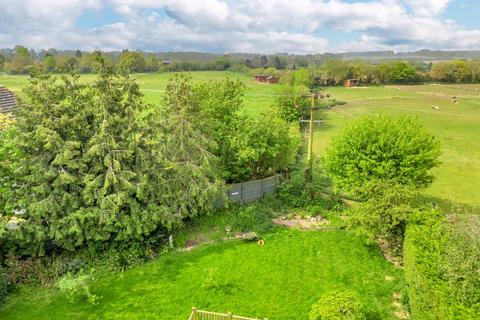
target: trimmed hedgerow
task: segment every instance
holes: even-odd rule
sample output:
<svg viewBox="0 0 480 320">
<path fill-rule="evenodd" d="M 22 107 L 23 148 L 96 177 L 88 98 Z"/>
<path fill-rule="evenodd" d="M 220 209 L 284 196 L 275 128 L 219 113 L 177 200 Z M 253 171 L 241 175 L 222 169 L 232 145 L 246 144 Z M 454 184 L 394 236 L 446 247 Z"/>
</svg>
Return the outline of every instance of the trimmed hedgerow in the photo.
<svg viewBox="0 0 480 320">
<path fill-rule="evenodd" d="M 435 319 L 454 319 L 463 320 L 478 319 L 480 311 L 480 215 L 454 215 L 444 216 L 435 212 L 426 218 L 411 224 L 407 229 L 404 247 L 404 253 L 405 273 L 408 284 L 409 300 L 413 318 L 426 320 Z"/>
</svg>

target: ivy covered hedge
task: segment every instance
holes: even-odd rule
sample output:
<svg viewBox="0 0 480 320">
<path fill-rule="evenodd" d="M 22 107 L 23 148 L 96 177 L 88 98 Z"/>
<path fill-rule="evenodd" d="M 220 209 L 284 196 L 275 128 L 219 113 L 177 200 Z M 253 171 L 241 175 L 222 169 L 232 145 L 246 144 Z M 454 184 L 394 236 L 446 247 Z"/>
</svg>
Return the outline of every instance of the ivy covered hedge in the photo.
<svg viewBox="0 0 480 320">
<path fill-rule="evenodd" d="M 409 300 L 413 319 L 453 319 L 464 320 L 477 319 L 480 312 L 480 216 L 472 214 L 454 215 L 445 216 L 435 212 L 426 218 L 411 224 L 407 229 L 404 248 L 405 273 L 409 288 Z"/>
</svg>

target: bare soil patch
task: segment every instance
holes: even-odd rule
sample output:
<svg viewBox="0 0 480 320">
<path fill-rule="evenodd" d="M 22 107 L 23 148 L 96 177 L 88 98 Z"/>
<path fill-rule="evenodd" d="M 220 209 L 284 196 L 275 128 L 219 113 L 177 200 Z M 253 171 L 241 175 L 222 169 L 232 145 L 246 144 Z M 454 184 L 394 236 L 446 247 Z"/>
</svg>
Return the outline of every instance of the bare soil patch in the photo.
<svg viewBox="0 0 480 320">
<path fill-rule="evenodd" d="M 319 230 L 338 229 L 341 227 L 330 226 L 330 221 L 320 216 L 310 217 L 312 216 L 303 217 L 299 215 L 295 215 L 294 217 L 290 217 L 284 216 L 271 220 L 274 224 L 289 228 L 295 228 L 303 230 Z"/>
</svg>

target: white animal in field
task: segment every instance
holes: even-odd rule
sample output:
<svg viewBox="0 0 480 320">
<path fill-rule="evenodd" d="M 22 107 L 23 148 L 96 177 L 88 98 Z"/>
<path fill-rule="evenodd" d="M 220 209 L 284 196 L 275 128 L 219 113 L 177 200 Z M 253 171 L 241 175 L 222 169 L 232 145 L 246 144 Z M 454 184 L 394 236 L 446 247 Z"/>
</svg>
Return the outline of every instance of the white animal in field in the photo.
<svg viewBox="0 0 480 320">
<path fill-rule="evenodd" d="M 440 110 L 440 107 L 435 105 L 433 105 L 432 104 L 431 109 L 437 110 Z"/>
</svg>

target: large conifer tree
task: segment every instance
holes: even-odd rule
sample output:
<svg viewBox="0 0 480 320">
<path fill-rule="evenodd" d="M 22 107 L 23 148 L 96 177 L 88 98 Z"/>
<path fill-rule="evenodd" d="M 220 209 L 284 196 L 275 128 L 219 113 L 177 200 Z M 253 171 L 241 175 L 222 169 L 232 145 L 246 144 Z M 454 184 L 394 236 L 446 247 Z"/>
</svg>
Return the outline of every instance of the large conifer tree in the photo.
<svg viewBox="0 0 480 320">
<path fill-rule="evenodd" d="M 154 108 L 144 103 L 138 85 L 126 75 L 118 75 L 104 67 L 98 80 L 90 85 L 79 83 L 77 75 L 64 75 L 59 78 L 35 73 L 26 91 L 26 99 L 22 106 L 23 112 L 19 120 L 19 147 L 25 156 L 23 164 L 23 173 L 19 179 L 21 200 L 19 206 L 25 209 L 25 222 L 17 233 L 40 254 L 46 242 L 69 249 L 88 243 L 110 240 L 126 241 L 132 239 L 140 239 L 158 228 L 170 228 L 179 224 L 183 218 L 213 209 L 215 202 L 224 185 L 216 171 L 216 157 L 205 151 L 209 142 L 191 123 L 185 106 L 162 108 Z"/>
</svg>

